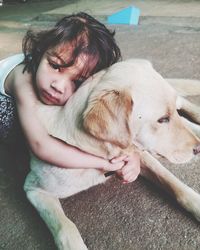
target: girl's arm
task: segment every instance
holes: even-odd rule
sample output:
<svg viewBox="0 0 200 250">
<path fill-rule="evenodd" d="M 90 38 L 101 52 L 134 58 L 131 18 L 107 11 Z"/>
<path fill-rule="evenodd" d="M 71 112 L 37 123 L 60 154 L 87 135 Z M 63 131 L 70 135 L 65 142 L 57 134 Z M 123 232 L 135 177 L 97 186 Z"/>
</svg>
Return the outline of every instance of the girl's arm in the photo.
<svg viewBox="0 0 200 250">
<path fill-rule="evenodd" d="M 23 75 L 22 71 L 23 65 L 16 67 L 14 74 L 12 78 L 13 82 L 11 91 L 15 98 L 20 122 L 31 151 L 40 159 L 49 163 L 53 165 L 64 168 L 94 168 L 101 169 L 105 171 L 112 171 L 116 170 L 121 169 L 124 164 L 123 157 L 118 158 L 117 162 L 112 163 L 102 158 L 91 155 L 82 151 L 59 140 L 49 135 L 46 130 L 42 125 L 40 121 L 37 117 L 35 106 L 38 101 L 37 97 L 32 86 L 30 74 L 29 75 L 26 71 Z"/>
</svg>

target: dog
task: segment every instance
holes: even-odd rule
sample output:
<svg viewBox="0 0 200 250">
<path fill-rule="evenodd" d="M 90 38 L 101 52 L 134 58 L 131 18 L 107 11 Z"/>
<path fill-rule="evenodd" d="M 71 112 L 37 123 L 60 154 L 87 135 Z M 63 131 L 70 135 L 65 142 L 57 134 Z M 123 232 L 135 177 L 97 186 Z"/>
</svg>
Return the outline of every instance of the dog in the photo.
<svg viewBox="0 0 200 250">
<path fill-rule="evenodd" d="M 184 184 L 159 162 L 159 157 L 163 157 L 176 164 L 187 162 L 200 152 L 200 130 L 198 124 L 200 124 L 200 108 L 178 95 L 176 90 L 155 70 L 149 61 L 137 59 L 130 59 L 125 61 L 119 62 L 89 78 L 82 85 L 63 107 L 44 105 L 40 102 L 37 107 L 38 115 L 49 134 L 65 142 L 92 154 L 109 159 L 135 151 L 139 153 L 141 158 L 141 175 L 149 179 L 172 195 L 179 203 L 183 207 L 193 215 L 200 222 L 200 195 Z M 44 162 L 31 155 L 31 170 L 26 179 L 24 189 L 29 200 L 38 211 L 50 230 L 53 236 L 58 249 L 71 250 L 86 250 L 87 248 L 75 224 L 66 217 L 58 198 L 65 198 L 103 182 L 107 180 L 103 172 L 93 169 L 61 169 Z M 195 123 L 188 121 L 179 115 L 177 109 L 190 115 Z"/>
</svg>

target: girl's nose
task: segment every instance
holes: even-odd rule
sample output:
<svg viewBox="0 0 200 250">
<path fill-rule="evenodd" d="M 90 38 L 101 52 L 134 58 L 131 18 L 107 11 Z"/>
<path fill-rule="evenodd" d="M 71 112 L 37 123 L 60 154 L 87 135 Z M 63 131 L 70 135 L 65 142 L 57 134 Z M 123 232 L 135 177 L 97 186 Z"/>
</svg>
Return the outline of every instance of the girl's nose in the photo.
<svg viewBox="0 0 200 250">
<path fill-rule="evenodd" d="M 51 88 L 52 88 L 57 92 L 61 94 L 65 93 L 64 92 L 65 85 L 64 81 L 53 81 L 51 84 Z"/>
</svg>

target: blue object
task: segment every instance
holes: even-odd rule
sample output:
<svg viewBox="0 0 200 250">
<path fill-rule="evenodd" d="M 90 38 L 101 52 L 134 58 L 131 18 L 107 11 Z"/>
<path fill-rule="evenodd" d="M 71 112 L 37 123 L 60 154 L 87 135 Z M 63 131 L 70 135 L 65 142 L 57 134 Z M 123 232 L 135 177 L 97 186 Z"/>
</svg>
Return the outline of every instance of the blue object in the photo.
<svg viewBox="0 0 200 250">
<path fill-rule="evenodd" d="M 107 20 L 109 24 L 123 24 L 138 25 L 140 13 L 140 9 L 133 6 L 130 6 L 109 16 Z"/>
</svg>

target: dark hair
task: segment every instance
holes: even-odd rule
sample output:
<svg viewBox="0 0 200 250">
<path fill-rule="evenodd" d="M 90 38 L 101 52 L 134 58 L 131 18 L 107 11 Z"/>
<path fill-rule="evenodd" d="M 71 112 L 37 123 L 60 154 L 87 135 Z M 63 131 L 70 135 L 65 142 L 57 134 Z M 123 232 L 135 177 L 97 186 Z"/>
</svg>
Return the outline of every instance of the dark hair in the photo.
<svg viewBox="0 0 200 250">
<path fill-rule="evenodd" d="M 95 19 L 91 16 L 83 12 L 66 16 L 56 23 L 56 24 L 52 29 L 44 31 L 36 32 L 31 31 L 33 30 L 28 30 L 23 40 L 23 52 L 25 57 L 24 62 L 25 66 L 24 71 L 26 70 L 32 73 L 33 79 L 35 79 L 35 75 L 36 73 L 42 57 L 46 51 L 53 48 L 66 43 L 67 42 L 72 42 L 74 46 L 73 47 L 72 57 L 70 65 L 72 65 L 80 54 L 83 53 L 87 55 L 89 59 L 85 68 L 89 69 L 91 75 L 101 70 L 106 68 L 121 59 L 121 54 L 120 50 L 115 41 L 114 36 L 115 32 L 108 30 L 105 25 Z"/>
</svg>

